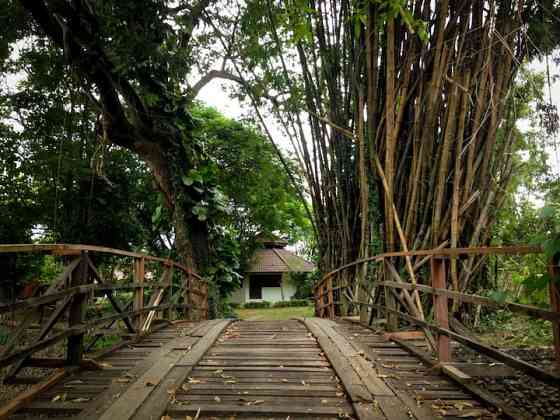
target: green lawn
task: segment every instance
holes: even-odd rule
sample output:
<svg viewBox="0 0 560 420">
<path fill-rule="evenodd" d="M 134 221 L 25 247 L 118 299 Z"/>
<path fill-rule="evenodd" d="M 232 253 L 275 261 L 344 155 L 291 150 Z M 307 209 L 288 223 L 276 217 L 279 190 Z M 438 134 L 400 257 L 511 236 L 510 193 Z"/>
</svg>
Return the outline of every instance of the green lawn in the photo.
<svg viewBox="0 0 560 420">
<path fill-rule="evenodd" d="M 314 306 L 309 306 L 307 307 L 291 307 L 279 308 L 257 309 L 236 309 L 235 312 L 240 319 L 247 320 L 286 320 L 295 317 L 310 317 L 314 316 Z"/>
</svg>

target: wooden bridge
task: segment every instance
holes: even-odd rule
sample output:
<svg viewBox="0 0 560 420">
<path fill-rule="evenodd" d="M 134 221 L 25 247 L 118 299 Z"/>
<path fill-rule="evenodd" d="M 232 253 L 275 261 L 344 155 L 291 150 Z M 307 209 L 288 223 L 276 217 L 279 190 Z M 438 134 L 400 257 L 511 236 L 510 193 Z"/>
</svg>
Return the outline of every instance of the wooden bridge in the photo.
<svg viewBox="0 0 560 420">
<path fill-rule="evenodd" d="M 0 408 L 0 418 L 78 417 L 82 419 L 152 419 L 255 418 L 280 419 L 315 418 L 397 419 L 534 418 L 531 414 L 508 403 L 478 384 L 481 378 L 514 376 L 520 372 L 545 384 L 557 400 L 560 380 L 555 370 L 533 365 L 450 328 L 448 312 L 449 301 L 506 308 L 512 311 L 552 322 L 556 355 L 560 356 L 559 331 L 560 313 L 558 287 L 550 282 L 551 309 L 501 302 L 448 289 L 446 275 L 449 261 L 480 255 L 526 254 L 542 252 L 537 248 L 524 247 L 508 248 L 445 249 L 385 254 L 353 263 L 326 275 L 315 287 L 316 317 L 283 321 L 208 320 L 208 286 L 204 280 L 190 269 L 167 259 L 99 247 L 71 245 L 2 245 L 0 253 L 49 253 L 65 261 L 62 273 L 42 293 L 0 307 L 0 314 L 7 315 L 13 329 L 0 355 L 0 366 L 5 368 L 3 393 L 11 387 L 27 387 Z M 420 292 L 434 295 L 434 321 L 417 311 Z M 461 345 L 484 357 L 477 364 L 454 361 L 455 350 Z M 395 269 L 397 258 L 404 258 L 408 279 Z M 110 338 L 119 339 L 95 353 L 96 343 Z M 348 286 L 349 273 L 364 280 Z M 548 269 L 555 275 L 559 267 L 552 262 Z M 431 269 L 420 271 L 428 261 Z M 420 285 L 421 273 L 428 274 Z M 354 312 L 360 317 L 347 317 Z"/>
</svg>

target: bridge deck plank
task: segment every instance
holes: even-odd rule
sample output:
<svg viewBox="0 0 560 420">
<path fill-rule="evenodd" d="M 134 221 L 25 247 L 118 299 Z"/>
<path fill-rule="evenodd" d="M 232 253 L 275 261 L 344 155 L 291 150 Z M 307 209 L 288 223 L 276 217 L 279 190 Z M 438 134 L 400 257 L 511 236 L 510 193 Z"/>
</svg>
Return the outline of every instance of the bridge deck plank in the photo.
<svg viewBox="0 0 560 420">
<path fill-rule="evenodd" d="M 279 418 L 331 419 L 348 416 L 362 420 L 394 420 L 406 418 L 426 420 L 438 417 L 450 419 L 472 413 L 483 419 L 493 418 L 494 412 L 466 386 L 461 386 L 435 369 L 422 341 L 393 339 L 357 324 L 316 318 L 308 318 L 301 321 L 244 321 L 236 322 L 217 320 L 186 324 L 178 323 L 143 339 L 104 355 L 99 361 L 106 364 L 102 370 L 73 373 L 53 387 L 42 392 L 15 415 L 75 416 L 83 420 L 100 419 L 138 420 L 191 417 L 224 419 L 238 416 L 245 418 Z M 456 406 L 471 407 L 466 411 L 454 410 Z"/>
</svg>

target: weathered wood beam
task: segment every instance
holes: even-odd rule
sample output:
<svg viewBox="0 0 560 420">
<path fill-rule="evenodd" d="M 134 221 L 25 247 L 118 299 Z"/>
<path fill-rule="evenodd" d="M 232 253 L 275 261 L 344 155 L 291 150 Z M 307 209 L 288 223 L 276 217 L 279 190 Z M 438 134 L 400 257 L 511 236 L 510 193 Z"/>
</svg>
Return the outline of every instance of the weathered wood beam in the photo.
<svg viewBox="0 0 560 420">
<path fill-rule="evenodd" d="M 476 351 L 489 357 L 502 362 L 507 365 L 519 370 L 529 375 L 546 383 L 557 387 L 560 386 L 560 376 L 554 374 L 524 361 L 509 355 L 501 351 L 485 345 L 447 329 L 436 326 L 420 320 L 399 311 L 389 309 L 382 305 L 355 302 L 358 304 L 364 304 L 373 307 L 392 312 L 399 316 L 403 319 L 411 323 L 431 330 L 439 334 L 443 334 L 460 343 Z"/>
<path fill-rule="evenodd" d="M 410 290 L 415 289 L 435 295 L 439 295 L 446 296 L 457 299 L 462 302 L 470 303 L 487 306 L 495 308 L 506 309 L 514 312 L 549 321 L 560 321 L 560 313 L 546 309 L 520 304 L 509 302 L 499 302 L 489 298 L 478 295 L 469 294 L 453 291 L 448 289 L 436 288 L 429 286 L 416 284 L 416 286 L 409 283 L 402 283 L 387 281 L 378 283 L 379 285 L 401 289 L 406 289 Z"/>
<path fill-rule="evenodd" d="M 122 304 L 118 298 L 114 296 L 112 290 L 104 290 L 107 297 L 117 313 L 121 314 L 125 312 L 124 311 Z M 90 270 L 94 276 L 99 282 L 103 284 L 107 284 L 87 254 L 85 254 L 85 257 Z M 122 319 L 127 328 L 131 333 L 135 333 L 135 330 L 133 326 L 130 318 L 126 317 Z M 143 290 L 142 288 L 136 290 Z"/>
</svg>

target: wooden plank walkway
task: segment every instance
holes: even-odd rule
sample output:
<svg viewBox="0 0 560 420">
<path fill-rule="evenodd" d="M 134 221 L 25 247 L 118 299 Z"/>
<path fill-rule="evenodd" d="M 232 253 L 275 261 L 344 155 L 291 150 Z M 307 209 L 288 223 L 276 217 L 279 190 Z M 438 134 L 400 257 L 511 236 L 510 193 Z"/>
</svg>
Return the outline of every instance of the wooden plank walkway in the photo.
<svg viewBox="0 0 560 420">
<path fill-rule="evenodd" d="M 500 418 L 495 412 L 455 381 L 435 370 L 429 360 L 406 348 L 412 346 L 421 351 L 425 344 L 422 340 L 410 341 L 403 345 L 386 339 L 383 334 L 350 322 L 311 318 L 291 321 L 236 321 L 218 320 L 178 324 L 156 332 L 139 342 L 119 349 L 98 360 L 105 364 L 103 370 L 74 373 L 41 394 L 16 414 L 13 418 L 76 417 L 83 419 L 153 420 L 194 418 L 201 419 L 242 417 L 246 419 L 315 419 L 355 418 L 362 420 Z"/>
<path fill-rule="evenodd" d="M 93 418 L 99 418 L 102 411 L 121 395 L 160 358 L 171 351 L 180 339 L 184 345 L 193 344 L 206 334 L 209 329 L 219 321 L 203 321 L 201 322 L 178 323 L 154 332 L 136 343 L 127 344 L 96 359 L 102 365 L 103 369 L 94 371 L 82 370 L 66 376 L 54 386 L 39 394 L 28 404 L 9 418 L 25 418 L 68 417 L 75 416 Z"/>
</svg>

